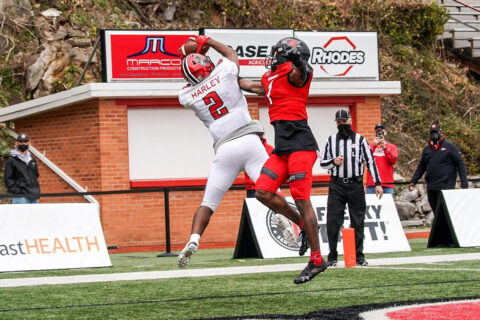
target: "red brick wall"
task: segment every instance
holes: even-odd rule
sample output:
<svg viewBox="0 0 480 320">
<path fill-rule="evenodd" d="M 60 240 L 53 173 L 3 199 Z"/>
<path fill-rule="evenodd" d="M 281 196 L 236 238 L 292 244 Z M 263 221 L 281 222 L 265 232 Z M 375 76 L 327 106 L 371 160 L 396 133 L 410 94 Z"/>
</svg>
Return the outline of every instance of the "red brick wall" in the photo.
<svg viewBox="0 0 480 320">
<path fill-rule="evenodd" d="M 375 136 L 375 132 L 374 128 L 377 123 L 381 122 L 381 106 L 380 97 L 366 97 L 365 102 L 363 103 L 357 103 L 356 108 L 356 131 L 364 136 L 369 142 L 373 141 Z"/>
<path fill-rule="evenodd" d="M 79 184 L 91 191 L 129 190 L 127 112 L 127 105 L 118 105 L 112 100 L 93 101 L 63 108 L 16 121 L 16 131 L 29 133 L 32 144 Z M 142 246 L 157 250 L 165 250 L 164 194 L 159 192 L 94 196 L 100 203 L 102 224 L 104 231 L 107 245 L 121 248 Z M 227 193 L 212 218 L 209 226 L 201 239 L 202 247 L 217 246 L 233 246 L 236 240 L 245 191 L 239 190 Z M 203 191 L 173 191 L 169 193 L 171 241 L 173 251 L 179 249 L 188 241 L 193 215 L 203 198 Z M 380 97 L 367 97 L 364 103 L 357 104 L 356 109 L 357 132 L 362 133 L 370 140 L 374 137 L 373 126 L 381 120 Z M 72 188 L 39 161 L 41 189 L 43 193 L 64 192 L 73 192 Z M 42 198 L 40 202 L 86 202 L 82 197 L 57 198 Z M 258 104 L 250 103 L 249 109 L 254 119 L 259 117 Z M 327 188 L 313 188 L 312 195 L 327 194 Z M 285 195 L 290 196 L 288 189 L 283 189 Z"/>
<path fill-rule="evenodd" d="M 16 133 L 25 132 L 30 136 L 31 144 L 47 157 L 51 161 L 83 187 L 88 187 L 89 190 L 98 190 L 100 183 L 99 147 L 98 142 L 98 126 L 99 128 L 97 101 L 92 101 L 78 106 L 70 106 L 15 121 L 15 129 Z M 72 188 L 39 160 L 39 165 L 41 193 L 56 193 L 75 192 Z M 40 202 L 85 202 L 83 197 L 46 197 L 40 199 Z"/>
</svg>

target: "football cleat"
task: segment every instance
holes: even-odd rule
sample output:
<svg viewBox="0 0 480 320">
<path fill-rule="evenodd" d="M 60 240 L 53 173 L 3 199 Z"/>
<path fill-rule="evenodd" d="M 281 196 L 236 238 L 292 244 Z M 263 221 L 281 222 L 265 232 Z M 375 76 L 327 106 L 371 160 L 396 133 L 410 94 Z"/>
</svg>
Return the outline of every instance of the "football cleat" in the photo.
<svg viewBox="0 0 480 320">
<path fill-rule="evenodd" d="M 193 254 L 195 254 L 198 249 L 198 244 L 194 242 L 189 242 L 180 253 L 178 256 L 177 261 L 178 267 L 183 269 L 187 267 Z"/>
<path fill-rule="evenodd" d="M 275 215 L 274 213 L 272 220 L 275 225 L 280 229 L 282 230 L 284 239 L 287 241 L 288 245 L 292 247 L 296 247 L 297 245 L 297 237 L 293 229 L 293 227 L 289 220 L 287 218 L 280 214 L 276 213 Z"/>
<path fill-rule="evenodd" d="M 322 261 L 321 265 L 316 265 L 312 262 L 314 261 L 309 261 L 309 262 L 303 271 L 294 279 L 294 283 L 297 284 L 301 284 L 307 282 L 311 280 L 318 274 L 324 272 L 327 268 L 327 264 L 326 262 L 323 258 Z"/>
<path fill-rule="evenodd" d="M 303 256 L 309 248 L 309 244 L 307 235 L 305 230 L 302 230 L 300 233 L 299 238 L 300 236 L 301 245 L 300 243 L 299 254 L 301 256 Z"/>
<path fill-rule="evenodd" d="M 337 265 L 337 260 L 330 260 L 330 258 L 327 262 L 327 266 L 330 267 L 336 267 Z"/>
<path fill-rule="evenodd" d="M 358 258 L 356 264 L 358 266 L 368 266 L 368 262 L 363 258 Z"/>
</svg>

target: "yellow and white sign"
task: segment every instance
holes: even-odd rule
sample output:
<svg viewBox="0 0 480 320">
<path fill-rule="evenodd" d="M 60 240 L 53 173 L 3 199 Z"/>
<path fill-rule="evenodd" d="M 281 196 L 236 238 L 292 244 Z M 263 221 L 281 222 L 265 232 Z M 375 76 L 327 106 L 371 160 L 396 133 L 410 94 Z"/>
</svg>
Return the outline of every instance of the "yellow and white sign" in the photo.
<svg viewBox="0 0 480 320">
<path fill-rule="evenodd" d="M 61 203 L 57 204 L 16 204 L 0 206 L 0 272 L 11 271 L 57 269 L 97 267 L 107 267 L 112 265 L 108 253 L 99 217 L 99 208 L 96 204 L 84 203 Z"/>
</svg>

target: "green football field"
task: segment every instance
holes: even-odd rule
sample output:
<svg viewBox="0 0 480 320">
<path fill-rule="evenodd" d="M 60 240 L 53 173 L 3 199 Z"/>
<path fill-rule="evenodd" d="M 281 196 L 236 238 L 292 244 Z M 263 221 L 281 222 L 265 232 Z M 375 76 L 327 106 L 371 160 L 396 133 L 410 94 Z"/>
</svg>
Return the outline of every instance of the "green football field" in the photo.
<svg viewBox="0 0 480 320">
<path fill-rule="evenodd" d="M 345 307 L 422 300 L 434 300 L 443 298 L 480 297 L 480 260 L 448 262 L 349 268 L 331 268 L 308 283 L 296 286 L 292 281 L 299 271 L 166 279 L 85 283 L 62 285 L 47 285 L 0 288 L 0 319 L 196 319 L 229 318 L 253 316 L 249 319 L 264 319 L 268 318 L 295 319 L 313 318 L 305 314 Z M 6 273 L 0 273 L 0 279 L 27 278 L 169 270 L 176 270 L 176 257 L 157 258 L 158 252 L 111 254 L 113 267 L 76 270 L 64 270 Z M 233 249 L 200 249 L 193 258 L 189 269 L 195 269 L 301 263 L 306 262 L 306 257 L 265 260 L 257 259 L 232 259 Z M 413 252 L 365 255 L 367 259 L 422 256 L 468 253 L 480 253 L 480 248 L 426 248 L 426 239 L 409 240 Z M 348 319 L 340 311 L 335 311 L 335 315 L 329 319 Z"/>
</svg>

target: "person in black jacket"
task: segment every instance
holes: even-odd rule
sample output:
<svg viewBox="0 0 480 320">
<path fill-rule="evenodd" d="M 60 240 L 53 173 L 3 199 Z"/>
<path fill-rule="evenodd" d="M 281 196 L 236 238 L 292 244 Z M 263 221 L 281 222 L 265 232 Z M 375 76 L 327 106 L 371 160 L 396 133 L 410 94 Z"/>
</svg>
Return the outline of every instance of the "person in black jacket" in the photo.
<svg viewBox="0 0 480 320">
<path fill-rule="evenodd" d="M 468 188 L 467 171 L 460 152 L 456 145 L 446 140 L 443 136 L 439 125 L 434 124 L 430 128 L 430 140 L 423 151 L 421 159 L 409 185 L 409 189 L 412 190 L 425 171 L 426 173 L 425 179 L 427 186 L 427 193 L 429 203 L 434 213 L 437 207 L 438 198 L 440 194 L 441 190 L 454 189 L 456 184 L 457 171 L 461 181 L 461 188 Z"/>
<path fill-rule="evenodd" d="M 28 150 L 29 144 L 30 146 L 29 138 L 25 133 L 21 133 L 17 137 L 15 144 L 15 149 L 12 149 L 6 163 L 4 178 L 5 184 L 9 192 L 14 195 L 25 194 L 40 194 L 40 188 L 38 180 L 39 174 L 36 161 Z M 28 197 L 12 197 L 12 204 L 19 204 L 38 203 L 38 196 L 30 196 Z"/>
</svg>

